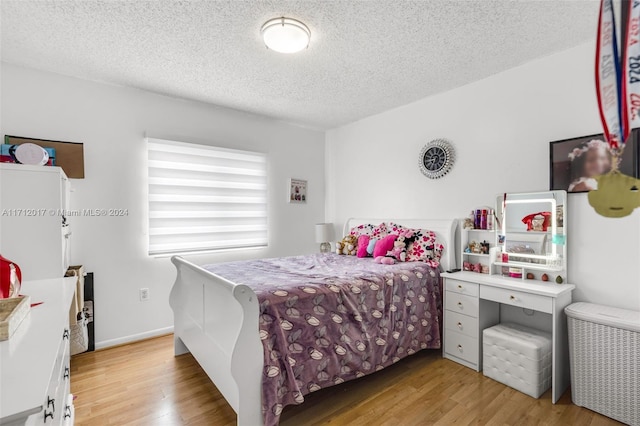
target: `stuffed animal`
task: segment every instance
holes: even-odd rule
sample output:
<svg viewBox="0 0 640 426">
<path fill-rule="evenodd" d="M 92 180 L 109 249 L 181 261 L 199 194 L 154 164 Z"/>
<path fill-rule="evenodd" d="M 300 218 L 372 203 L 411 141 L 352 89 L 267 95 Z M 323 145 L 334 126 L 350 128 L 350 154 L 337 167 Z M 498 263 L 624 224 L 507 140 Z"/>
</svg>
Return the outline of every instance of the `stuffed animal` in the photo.
<svg viewBox="0 0 640 426">
<path fill-rule="evenodd" d="M 377 263 L 388 265 L 392 265 L 396 263 L 396 261 L 394 258 L 385 256 L 377 256 L 374 261 Z"/>
<path fill-rule="evenodd" d="M 357 255 L 357 237 L 354 235 L 347 235 L 340 241 L 336 243 L 336 253 L 342 255 Z"/>
<path fill-rule="evenodd" d="M 465 218 L 464 221 L 463 225 L 463 229 L 474 229 L 474 223 L 472 219 L 470 218 Z"/>
<path fill-rule="evenodd" d="M 404 262 L 406 259 L 406 244 L 397 240 L 394 243 L 394 247 L 392 250 L 388 251 L 386 256 L 391 258 L 396 259 L 401 262 Z"/>
<path fill-rule="evenodd" d="M 399 233 L 397 238 L 394 242 L 394 246 L 393 249 L 387 252 L 387 256 L 395 259 L 401 262 L 406 262 L 406 253 L 409 243 L 413 241 L 414 237 L 414 231 L 410 230 L 404 230 Z"/>
</svg>

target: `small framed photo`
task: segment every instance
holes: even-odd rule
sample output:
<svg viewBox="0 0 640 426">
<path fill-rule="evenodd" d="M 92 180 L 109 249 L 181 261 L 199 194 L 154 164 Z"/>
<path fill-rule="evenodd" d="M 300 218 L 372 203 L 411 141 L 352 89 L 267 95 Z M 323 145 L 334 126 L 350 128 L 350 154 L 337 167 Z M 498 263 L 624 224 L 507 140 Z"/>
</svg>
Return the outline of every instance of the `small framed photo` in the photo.
<svg viewBox="0 0 640 426">
<path fill-rule="evenodd" d="M 307 181 L 305 180 L 291 178 L 289 186 L 289 203 L 307 203 Z"/>
<path fill-rule="evenodd" d="M 588 192 L 597 188 L 595 177 L 609 172 L 612 168 L 613 156 L 603 134 L 596 134 L 586 136 L 550 142 L 550 190 L 565 190 L 570 193 Z M 626 144 L 619 167 L 621 173 L 634 177 L 638 177 L 638 155 L 637 142 L 639 129 L 634 129 Z"/>
</svg>

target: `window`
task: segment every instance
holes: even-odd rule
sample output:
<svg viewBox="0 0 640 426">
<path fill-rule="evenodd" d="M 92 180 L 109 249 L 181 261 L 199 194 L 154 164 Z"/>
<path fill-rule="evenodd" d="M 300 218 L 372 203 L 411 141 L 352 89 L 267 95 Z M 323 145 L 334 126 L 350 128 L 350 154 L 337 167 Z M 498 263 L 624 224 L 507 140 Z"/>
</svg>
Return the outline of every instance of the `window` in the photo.
<svg viewBox="0 0 640 426">
<path fill-rule="evenodd" d="M 265 154 L 227 149 L 203 145 L 148 138 L 148 217 L 149 254 L 154 256 L 191 253 L 238 248 L 267 246 L 267 159 Z"/>
</svg>

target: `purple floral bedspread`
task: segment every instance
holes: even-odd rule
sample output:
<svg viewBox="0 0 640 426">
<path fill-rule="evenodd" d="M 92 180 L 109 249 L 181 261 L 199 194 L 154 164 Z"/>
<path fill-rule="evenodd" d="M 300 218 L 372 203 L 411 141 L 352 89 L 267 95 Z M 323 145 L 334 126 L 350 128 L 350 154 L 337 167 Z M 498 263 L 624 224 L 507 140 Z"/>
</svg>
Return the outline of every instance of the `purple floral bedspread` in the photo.
<svg viewBox="0 0 640 426">
<path fill-rule="evenodd" d="M 303 403 L 305 394 L 377 371 L 421 349 L 441 347 L 440 325 L 441 311 L 441 297 L 439 287 L 439 272 L 422 262 L 411 262 L 388 265 L 376 264 L 373 259 L 331 254 L 317 254 L 304 256 L 246 261 L 207 265 L 206 269 L 239 284 L 246 284 L 254 290 L 260 302 L 259 328 L 264 350 L 264 364 L 262 397 L 265 426 L 277 425 L 284 405 Z"/>
</svg>

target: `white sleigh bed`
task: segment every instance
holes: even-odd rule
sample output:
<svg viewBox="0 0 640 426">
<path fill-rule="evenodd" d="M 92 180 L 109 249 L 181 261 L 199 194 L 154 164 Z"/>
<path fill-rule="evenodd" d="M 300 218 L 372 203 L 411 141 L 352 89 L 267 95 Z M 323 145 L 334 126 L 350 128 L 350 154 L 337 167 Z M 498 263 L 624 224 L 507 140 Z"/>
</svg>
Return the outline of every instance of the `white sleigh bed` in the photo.
<svg viewBox="0 0 640 426">
<path fill-rule="evenodd" d="M 175 255 L 172 260 L 177 270 L 177 277 L 170 295 L 170 305 L 174 313 L 174 342 L 176 355 L 190 352 L 237 414 L 237 424 L 243 426 L 255 426 L 263 424 L 261 393 L 262 376 L 264 364 L 263 355 L 263 345 L 259 335 L 259 301 L 252 289 L 245 285 L 234 283 Z M 394 220 L 406 227 L 428 229 L 436 233 L 438 242 L 445 246 L 441 260 L 441 269 L 448 270 L 456 267 L 455 248 L 457 220 Z M 376 224 L 385 221 L 377 219 L 352 219 L 345 222 L 344 235 L 353 227 L 361 224 L 372 223 Z"/>
</svg>

